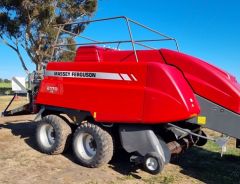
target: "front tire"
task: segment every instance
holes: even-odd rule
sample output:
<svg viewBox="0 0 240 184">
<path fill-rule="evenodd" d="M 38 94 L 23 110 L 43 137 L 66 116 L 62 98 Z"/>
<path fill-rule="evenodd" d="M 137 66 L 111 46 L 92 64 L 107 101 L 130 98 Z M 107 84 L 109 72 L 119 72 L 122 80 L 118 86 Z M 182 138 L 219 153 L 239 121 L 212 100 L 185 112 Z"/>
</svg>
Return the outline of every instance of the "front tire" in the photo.
<svg viewBox="0 0 240 184">
<path fill-rule="evenodd" d="M 54 155 L 63 153 L 67 148 L 68 146 L 68 141 L 71 135 L 72 131 L 69 125 L 63 119 L 56 115 L 49 115 L 47 116 L 46 116 L 38 123 L 36 131 L 36 140 L 40 151 L 47 154 Z"/>
<path fill-rule="evenodd" d="M 113 141 L 111 136 L 109 133 L 98 126 L 87 122 L 78 127 L 75 132 L 73 138 L 73 151 L 75 155 L 78 162 L 82 165 L 87 167 L 94 168 L 102 166 L 102 165 L 107 163 L 112 159 L 113 153 Z"/>
<path fill-rule="evenodd" d="M 163 169 L 165 164 L 164 163 L 163 159 L 156 154 L 154 153 L 151 153 L 147 154 L 144 158 L 143 166 L 145 171 L 151 174 L 155 175 L 161 173 Z"/>
</svg>

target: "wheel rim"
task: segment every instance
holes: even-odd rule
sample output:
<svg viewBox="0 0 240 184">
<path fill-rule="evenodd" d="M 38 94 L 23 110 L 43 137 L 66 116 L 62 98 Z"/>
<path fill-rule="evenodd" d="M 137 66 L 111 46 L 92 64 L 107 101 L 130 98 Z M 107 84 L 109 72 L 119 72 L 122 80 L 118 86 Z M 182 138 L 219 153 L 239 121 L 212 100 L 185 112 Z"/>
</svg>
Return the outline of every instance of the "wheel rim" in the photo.
<svg viewBox="0 0 240 184">
<path fill-rule="evenodd" d="M 96 151 L 97 147 L 96 142 L 92 135 L 88 133 L 82 133 L 77 137 L 76 142 L 76 150 L 79 155 L 84 159 L 86 160 L 90 160 L 96 155 Z"/>
<path fill-rule="evenodd" d="M 148 157 L 150 158 L 147 158 L 146 162 L 146 166 L 148 170 L 152 171 L 156 171 L 158 168 L 158 160 L 157 159 L 153 157 Z"/>
<path fill-rule="evenodd" d="M 41 125 L 40 132 L 40 140 L 43 146 L 49 148 L 55 143 L 55 133 L 54 129 L 51 125 L 47 124 L 46 124 L 42 126 Z"/>
</svg>

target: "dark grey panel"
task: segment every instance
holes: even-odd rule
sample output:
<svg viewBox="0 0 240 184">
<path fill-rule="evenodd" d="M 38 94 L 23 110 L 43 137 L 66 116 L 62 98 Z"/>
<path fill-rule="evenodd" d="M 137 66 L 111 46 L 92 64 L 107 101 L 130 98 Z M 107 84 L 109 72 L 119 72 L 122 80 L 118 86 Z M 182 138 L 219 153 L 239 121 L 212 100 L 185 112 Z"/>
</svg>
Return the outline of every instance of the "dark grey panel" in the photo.
<svg viewBox="0 0 240 184">
<path fill-rule="evenodd" d="M 44 106 L 44 110 L 41 115 L 42 116 L 48 115 L 49 113 L 54 114 L 54 113 L 58 114 L 63 113 L 67 115 L 71 118 L 73 116 L 77 119 L 73 121 L 75 122 L 74 123 L 78 124 L 77 125 L 81 123 L 82 121 L 86 119 L 86 117 L 91 117 L 91 116 L 90 112 L 86 111 L 84 111 L 72 109 L 60 107 L 50 106 L 46 106 L 42 105 L 42 109 Z"/>
<path fill-rule="evenodd" d="M 214 130 L 218 132 L 223 133 L 232 137 L 234 137 L 240 139 L 240 115 L 229 110 L 210 101 L 204 98 L 197 95 L 197 98 L 201 108 L 201 112 L 200 116 L 206 116 L 206 125 L 203 126 L 205 127 Z M 196 120 L 195 118 L 195 122 L 196 124 Z"/>
<path fill-rule="evenodd" d="M 154 132 L 152 131 L 150 127 L 146 126 L 139 126 L 123 125 L 119 127 L 120 135 L 120 136 L 123 148 L 128 152 L 130 153 L 137 152 L 142 156 L 144 156 L 148 154 L 149 153 L 155 153 L 157 154 L 164 160 L 165 164 L 169 163 L 171 155 L 170 151 L 167 146 L 165 142 L 156 136 Z"/>
</svg>

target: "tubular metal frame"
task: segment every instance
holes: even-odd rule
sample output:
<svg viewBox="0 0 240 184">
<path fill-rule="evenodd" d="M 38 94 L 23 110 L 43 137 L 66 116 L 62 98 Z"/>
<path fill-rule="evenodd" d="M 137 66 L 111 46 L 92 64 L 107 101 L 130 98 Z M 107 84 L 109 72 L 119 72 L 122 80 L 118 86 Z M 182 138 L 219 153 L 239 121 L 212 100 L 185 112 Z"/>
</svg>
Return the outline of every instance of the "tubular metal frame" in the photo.
<svg viewBox="0 0 240 184">
<path fill-rule="evenodd" d="M 120 44 L 123 43 L 131 43 L 134 53 L 136 61 L 136 62 L 140 61 L 138 59 L 136 48 L 135 45 L 139 45 L 146 48 L 151 49 L 156 49 L 145 44 L 143 43 L 152 42 L 169 41 L 173 41 L 175 44 L 177 51 L 179 51 L 179 46 L 176 39 L 168 36 L 155 30 L 135 21 L 124 16 L 118 16 L 116 17 L 104 18 L 100 19 L 84 21 L 80 21 L 76 22 L 61 24 L 54 25 L 54 27 L 58 30 L 55 42 L 53 46 L 52 45 L 53 50 L 52 51 L 51 60 L 53 60 L 53 57 L 57 48 L 60 48 L 64 46 L 77 45 L 81 46 L 88 45 L 107 44 L 111 44 L 118 43 L 117 48 L 119 48 Z M 82 34 L 80 33 L 77 34 L 70 31 L 64 30 L 65 25 L 85 24 L 87 24 L 96 22 L 100 22 L 114 20 L 118 19 L 123 19 L 126 23 L 129 35 L 130 40 L 126 40 L 108 41 L 101 42 L 79 34 Z M 130 23 L 132 23 L 141 27 L 162 37 L 164 37 L 160 39 L 154 39 L 138 40 L 134 40 Z M 74 37 L 80 37 L 86 40 L 91 41 L 86 43 L 72 44 L 58 44 L 59 36 L 60 38 L 61 33 L 69 34 L 73 36 Z"/>
</svg>

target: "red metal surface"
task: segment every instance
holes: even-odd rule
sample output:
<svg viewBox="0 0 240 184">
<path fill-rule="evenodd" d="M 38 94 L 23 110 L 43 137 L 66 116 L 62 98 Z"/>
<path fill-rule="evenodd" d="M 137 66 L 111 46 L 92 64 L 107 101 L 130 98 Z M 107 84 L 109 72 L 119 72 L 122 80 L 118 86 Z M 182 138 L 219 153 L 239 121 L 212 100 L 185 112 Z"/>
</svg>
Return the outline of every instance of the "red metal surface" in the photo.
<svg viewBox="0 0 240 184">
<path fill-rule="evenodd" d="M 158 50 L 154 51 L 138 51 L 139 63 L 135 62 L 135 58 L 132 51 L 118 51 L 93 47 L 87 47 L 78 50 L 77 56 L 74 62 L 54 63 L 49 63 L 47 67 L 47 71 L 70 71 L 93 72 L 102 72 L 110 74 L 114 73 L 115 75 L 124 74 L 128 76 L 127 79 L 122 75 L 120 80 L 116 80 L 89 78 L 80 78 L 53 76 L 46 76 L 42 82 L 39 93 L 37 97 L 37 103 L 54 106 L 90 111 L 93 115 L 96 114 L 96 120 L 102 122 L 116 122 L 139 123 L 161 123 L 178 121 L 187 119 L 199 113 L 199 107 L 194 95 L 190 87 L 179 70 L 174 67 L 165 64 Z"/>
<path fill-rule="evenodd" d="M 135 56 L 133 51 L 132 50 L 120 51 L 101 47 L 93 46 L 86 46 L 82 47 L 79 47 L 76 54 L 75 61 L 78 62 L 136 62 Z M 159 50 L 142 50 L 140 51 L 136 51 L 137 53 L 138 58 L 139 62 L 157 62 L 164 63 L 164 61 Z"/>
<path fill-rule="evenodd" d="M 235 78 L 227 73 L 199 59 L 176 52 L 164 49 L 160 50 L 141 51 L 137 51 L 139 62 L 136 62 L 133 51 L 121 51 L 92 46 L 79 48 L 76 55 L 75 62 L 53 62 L 48 64 L 47 71 L 53 73 L 45 77 L 41 84 L 40 90 L 37 99 L 37 103 L 54 106 L 81 110 L 90 111 L 98 122 L 152 123 L 162 123 L 179 121 L 188 119 L 200 113 L 199 106 L 194 93 L 199 95 L 225 107 L 235 112 L 240 113 L 240 90 Z M 68 72 L 68 76 L 53 76 L 54 71 Z M 69 72 L 81 72 L 82 77 L 76 77 L 76 75 Z M 95 77 L 89 77 L 84 72 L 94 73 Z"/>
<path fill-rule="evenodd" d="M 165 49 L 161 49 L 162 54 L 168 64 L 176 66 L 180 70 L 181 70 L 189 83 L 192 87 L 195 93 L 232 111 L 240 114 L 240 87 L 236 80 L 233 76 L 226 72 L 220 69 L 201 60 L 191 56 L 177 52 Z"/>
</svg>

